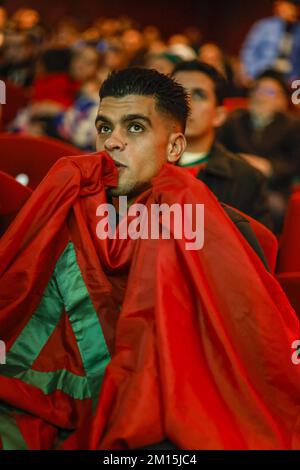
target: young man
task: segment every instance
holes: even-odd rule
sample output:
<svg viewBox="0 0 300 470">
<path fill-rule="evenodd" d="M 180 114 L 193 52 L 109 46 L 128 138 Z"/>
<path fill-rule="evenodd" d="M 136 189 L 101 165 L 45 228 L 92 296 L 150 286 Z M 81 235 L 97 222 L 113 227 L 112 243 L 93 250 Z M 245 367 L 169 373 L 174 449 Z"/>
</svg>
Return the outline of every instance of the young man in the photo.
<svg viewBox="0 0 300 470">
<path fill-rule="evenodd" d="M 298 335 L 298 321 L 276 282 L 231 222 L 214 196 L 205 185 L 181 169 L 169 164 L 180 158 L 185 146 L 184 131 L 188 109 L 185 90 L 170 78 L 152 70 L 130 69 L 111 75 L 101 87 L 97 123 L 99 153 L 62 159 L 52 168 L 0 243 L 0 328 L 2 345 L 6 350 L 5 364 L 0 366 L 0 435 L 2 448 L 129 449 L 144 447 L 168 439 L 182 449 L 232 449 L 291 448 L 300 444 L 297 424 L 300 390 L 300 373 L 291 362 L 291 347 Z M 194 221 L 200 204 L 205 208 L 205 226 L 196 223 L 196 232 L 205 231 L 205 242 L 202 249 L 188 250 L 186 233 L 180 237 L 120 237 L 121 231 L 135 211 L 159 205 L 175 210 L 186 208 L 188 215 L 184 222 Z M 101 209 L 108 210 L 108 192 L 112 198 L 128 196 L 128 214 L 124 214 L 112 238 L 97 230 Z"/>
<path fill-rule="evenodd" d="M 242 157 L 232 154 L 223 147 L 215 142 L 217 129 L 224 122 L 225 114 L 223 103 L 224 79 L 216 69 L 209 65 L 196 60 L 178 64 L 173 73 L 174 78 L 189 92 L 190 98 L 191 114 L 187 122 L 186 133 L 187 147 L 185 152 L 179 161 L 180 166 L 192 169 L 193 173 L 211 189 L 220 202 L 227 204 L 247 214 L 268 226 L 271 224 L 265 186 L 266 182 L 264 176 L 258 171 L 250 166 Z"/>
</svg>

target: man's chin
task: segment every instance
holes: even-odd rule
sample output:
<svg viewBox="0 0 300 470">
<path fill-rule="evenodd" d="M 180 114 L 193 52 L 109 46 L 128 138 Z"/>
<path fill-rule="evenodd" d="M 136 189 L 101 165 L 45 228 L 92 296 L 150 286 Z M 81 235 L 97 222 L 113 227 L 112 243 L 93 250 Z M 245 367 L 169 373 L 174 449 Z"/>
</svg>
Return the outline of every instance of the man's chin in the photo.
<svg viewBox="0 0 300 470">
<path fill-rule="evenodd" d="M 123 196 L 127 196 L 129 192 L 124 189 L 120 188 L 116 187 L 118 188 L 109 188 L 108 191 L 107 191 L 110 196 L 116 197 Z"/>
<path fill-rule="evenodd" d="M 187 140 L 193 140 L 199 138 L 199 134 L 200 134 L 199 130 L 189 129 L 187 129 L 185 133 L 185 136 Z"/>
</svg>

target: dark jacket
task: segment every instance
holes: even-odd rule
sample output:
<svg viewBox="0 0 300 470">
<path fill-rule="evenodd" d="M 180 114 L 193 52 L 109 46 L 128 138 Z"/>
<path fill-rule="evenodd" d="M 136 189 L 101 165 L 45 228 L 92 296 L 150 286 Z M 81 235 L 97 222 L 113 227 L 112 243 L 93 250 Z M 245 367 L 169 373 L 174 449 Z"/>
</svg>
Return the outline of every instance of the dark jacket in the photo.
<svg viewBox="0 0 300 470">
<path fill-rule="evenodd" d="M 228 205 L 234 207 L 259 221 L 269 228 L 272 228 L 272 223 L 270 218 L 266 187 L 266 178 L 261 173 L 246 162 L 243 158 L 228 151 L 220 144 L 215 144 L 211 150 L 210 154 L 210 158 L 204 170 L 200 171 L 197 177 L 207 185 L 215 195 L 219 201 Z"/>
<path fill-rule="evenodd" d="M 271 190 L 279 191 L 284 195 L 288 195 L 291 184 L 294 178 L 300 175 L 300 119 L 292 115 L 285 113 L 277 113 L 272 121 L 265 128 L 255 131 L 249 110 L 237 110 L 231 114 L 223 126 L 218 132 L 218 141 L 232 152 L 247 153 L 263 157 L 269 160 L 273 168 L 273 175 L 270 181 L 269 186 Z"/>
</svg>

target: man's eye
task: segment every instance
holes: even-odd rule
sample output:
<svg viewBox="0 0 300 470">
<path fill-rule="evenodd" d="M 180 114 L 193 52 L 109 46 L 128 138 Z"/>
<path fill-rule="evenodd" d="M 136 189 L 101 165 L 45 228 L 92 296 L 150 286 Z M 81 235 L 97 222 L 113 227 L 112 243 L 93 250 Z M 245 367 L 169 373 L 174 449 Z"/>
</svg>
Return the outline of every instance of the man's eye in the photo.
<svg viewBox="0 0 300 470">
<path fill-rule="evenodd" d="M 205 91 L 200 89 L 197 89 L 193 90 L 192 94 L 192 98 L 198 100 L 202 100 L 207 98 L 207 96 L 205 92 L 203 92 Z"/>
<path fill-rule="evenodd" d="M 130 125 L 128 130 L 133 133 L 138 133 L 143 132 L 144 128 L 140 125 L 135 123 Z"/>
<path fill-rule="evenodd" d="M 111 130 L 112 129 L 108 126 L 106 125 L 102 125 L 98 127 L 98 133 L 101 134 L 106 134 L 110 132 Z"/>
</svg>

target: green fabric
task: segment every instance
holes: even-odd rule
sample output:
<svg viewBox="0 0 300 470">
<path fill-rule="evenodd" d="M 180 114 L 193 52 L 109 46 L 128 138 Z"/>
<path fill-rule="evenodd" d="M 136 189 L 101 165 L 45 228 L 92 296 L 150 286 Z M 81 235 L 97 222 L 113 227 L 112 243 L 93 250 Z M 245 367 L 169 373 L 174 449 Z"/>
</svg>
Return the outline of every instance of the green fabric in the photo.
<svg viewBox="0 0 300 470">
<path fill-rule="evenodd" d="M 57 279 L 61 295 L 73 329 L 81 355 L 83 361 L 83 365 L 87 376 L 90 393 L 93 400 L 93 406 L 97 404 L 98 397 L 105 370 L 107 365 L 110 360 L 110 356 L 99 320 L 92 303 L 77 263 L 76 255 L 73 244 L 70 242 L 63 256 L 57 264 L 56 269 Z M 68 276 L 64 275 L 68 272 Z"/>
<path fill-rule="evenodd" d="M 209 154 L 204 157 L 199 159 L 199 160 L 194 161 L 188 164 L 180 164 L 180 161 L 178 165 L 184 168 L 193 167 L 203 163 L 207 163 L 208 162 L 210 158 L 210 154 Z"/>
<path fill-rule="evenodd" d="M 60 318 L 63 308 L 63 303 L 58 291 L 55 279 L 56 278 L 52 277 L 45 290 L 40 303 L 34 314 L 24 328 L 10 349 L 6 356 L 6 365 L 1 366 L 1 374 L 8 376 L 12 376 L 10 372 L 12 369 L 22 371 L 29 369 L 47 342 L 50 336 L 53 332 Z"/>
<path fill-rule="evenodd" d="M 5 411 L 4 408 L 0 407 L 0 435 L 2 443 L 3 450 L 27 450 L 27 446 L 25 441 L 21 433 L 13 416 Z"/>
<path fill-rule="evenodd" d="M 47 395 L 59 390 L 60 390 L 75 399 L 82 399 L 91 398 L 90 389 L 88 385 L 86 377 L 82 377 L 67 371 L 68 370 L 58 370 L 54 372 L 42 372 L 29 369 L 25 371 L 16 368 L 12 366 L 4 375 L 21 380 L 25 383 L 39 388 L 43 393 Z"/>
<path fill-rule="evenodd" d="M 1 374 L 8 377 L 15 377 L 30 385 L 37 387 L 46 394 L 50 394 L 56 390 L 60 390 L 72 397 L 77 399 L 92 398 L 94 406 L 97 402 L 100 388 L 106 367 L 110 359 L 103 332 L 78 266 L 73 244 L 69 243 L 57 263 L 53 275 L 46 288 L 40 303 L 30 320 L 24 328 L 7 354 L 6 365 L 1 366 Z M 64 309 L 67 313 L 76 338 L 85 371 L 87 377 L 82 377 L 65 370 L 58 370 L 54 372 L 43 372 L 32 370 L 31 366 L 37 358 L 57 325 Z"/>
</svg>

